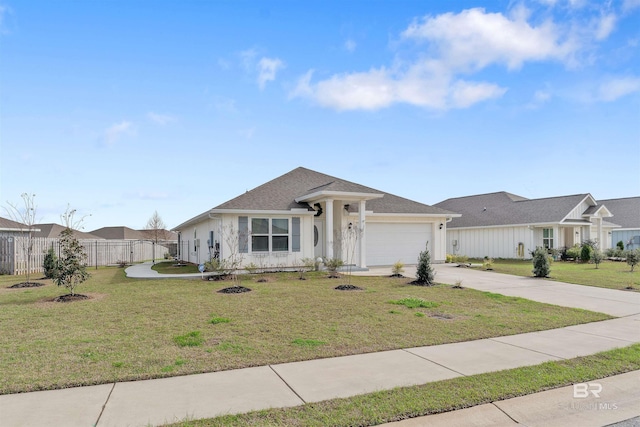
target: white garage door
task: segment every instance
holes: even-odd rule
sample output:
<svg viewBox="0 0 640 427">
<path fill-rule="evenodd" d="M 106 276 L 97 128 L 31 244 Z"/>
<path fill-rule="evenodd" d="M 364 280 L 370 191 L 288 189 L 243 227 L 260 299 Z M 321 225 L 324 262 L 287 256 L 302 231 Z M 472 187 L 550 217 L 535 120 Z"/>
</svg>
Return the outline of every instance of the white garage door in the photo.
<svg viewBox="0 0 640 427">
<path fill-rule="evenodd" d="M 367 223 L 366 228 L 366 257 L 368 266 L 385 265 L 393 265 L 396 261 L 401 261 L 406 264 L 417 264 L 418 257 L 420 252 L 425 250 L 427 241 L 431 242 L 431 233 L 432 225 L 423 223 Z"/>
</svg>

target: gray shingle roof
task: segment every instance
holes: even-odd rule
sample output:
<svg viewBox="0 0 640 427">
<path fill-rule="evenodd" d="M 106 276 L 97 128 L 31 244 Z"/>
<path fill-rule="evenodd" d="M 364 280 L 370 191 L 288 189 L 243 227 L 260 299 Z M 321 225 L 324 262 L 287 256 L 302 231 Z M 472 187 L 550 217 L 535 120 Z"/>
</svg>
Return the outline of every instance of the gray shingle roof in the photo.
<svg viewBox="0 0 640 427">
<path fill-rule="evenodd" d="M 20 223 L 6 218 L 0 217 L 0 229 L 9 230 L 16 230 L 16 231 L 29 228 L 24 224 Z"/>
<path fill-rule="evenodd" d="M 98 236 L 105 239 L 112 240 L 144 240 L 148 238 L 146 234 L 136 230 L 123 226 L 114 226 L 110 227 L 105 227 L 89 232 L 93 235 Z"/>
<path fill-rule="evenodd" d="M 60 234 L 66 227 L 58 224 L 52 223 L 46 223 L 44 224 L 39 224 L 35 225 L 40 231 L 34 233 L 34 237 L 59 238 Z M 73 230 L 74 237 L 80 240 L 87 239 L 96 240 L 101 238 L 95 235 L 76 230 Z"/>
<path fill-rule="evenodd" d="M 551 223 L 559 223 L 584 199 L 590 194 L 581 194 L 566 196 L 537 199 L 529 199 L 506 192 L 493 193 L 448 199 L 435 205 L 435 206 L 462 214 L 461 218 L 455 218 L 448 224 L 448 228 L 469 227 L 498 226 L 522 224 Z"/>
<path fill-rule="evenodd" d="M 289 210 L 293 208 L 311 209 L 307 203 L 296 203 L 295 199 L 314 192 L 325 191 L 372 194 L 383 194 L 382 198 L 366 201 L 367 210 L 375 213 L 430 214 L 450 215 L 454 213 L 440 208 L 420 203 L 335 177 L 304 168 L 299 167 L 287 173 L 220 205 L 216 206 L 214 210 L 220 209 L 241 210 Z"/>
<path fill-rule="evenodd" d="M 599 200 L 599 203 L 603 204 L 613 215 L 609 220 L 625 229 L 640 229 L 640 197 L 630 197 L 628 198 L 611 199 L 603 200 Z"/>
</svg>

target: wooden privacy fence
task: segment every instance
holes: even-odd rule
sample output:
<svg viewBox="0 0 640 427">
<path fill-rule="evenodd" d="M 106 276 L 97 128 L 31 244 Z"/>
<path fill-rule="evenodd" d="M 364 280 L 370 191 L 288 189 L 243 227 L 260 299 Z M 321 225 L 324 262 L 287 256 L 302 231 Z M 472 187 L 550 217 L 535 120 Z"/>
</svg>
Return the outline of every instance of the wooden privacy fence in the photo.
<svg viewBox="0 0 640 427">
<path fill-rule="evenodd" d="M 88 266 L 102 266 L 117 265 L 123 262 L 128 263 L 135 263 L 153 259 L 158 260 L 174 254 L 175 250 L 175 244 L 169 243 L 156 244 L 150 241 L 140 240 L 79 240 L 87 256 L 86 261 Z M 20 236 L 0 236 L 0 274 L 9 274 L 18 275 L 26 273 L 28 264 L 31 273 L 43 273 L 43 264 L 47 251 L 52 247 L 59 258 L 61 250 L 58 238 L 31 238 L 31 254 L 28 258 L 28 250 L 29 238 Z"/>
</svg>

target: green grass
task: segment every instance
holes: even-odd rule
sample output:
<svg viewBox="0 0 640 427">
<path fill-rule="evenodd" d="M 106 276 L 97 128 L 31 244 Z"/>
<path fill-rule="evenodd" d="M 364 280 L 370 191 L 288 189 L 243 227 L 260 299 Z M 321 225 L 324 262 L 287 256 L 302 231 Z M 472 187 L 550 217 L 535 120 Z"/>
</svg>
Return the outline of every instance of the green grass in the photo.
<svg viewBox="0 0 640 427">
<path fill-rule="evenodd" d="M 187 421 L 170 425 L 175 427 L 260 426 L 368 426 L 464 408 L 506 399 L 582 382 L 586 382 L 640 369 L 640 343 L 628 347 L 579 358 L 548 362 L 538 365 L 445 380 L 418 386 L 399 388 L 346 398 L 307 404 L 291 408 L 262 410 L 244 414 L 223 416 L 218 418 Z M 566 399 L 567 404 L 573 400 L 570 392 Z"/>
<path fill-rule="evenodd" d="M 298 339 L 300 338 L 292 340 L 292 344 L 305 347 L 311 347 L 311 348 L 320 346 L 326 344 L 326 342 L 312 339 Z"/>
<path fill-rule="evenodd" d="M 408 308 L 434 308 L 439 306 L 439 304 L 435 302 L 430 301 L 426 301 L 420 298 L 404 298 L 402 299 L 389 301 L 389 303 L 398 305 L 402 305 Z"/>
<path fill-rule="evenodd" d="M 408 281 L 381 277 L 351 277 L 351 283 L 368 290 L 364 292 L 338 292 L 333 289 L 340 281 L 315 272 L 308 273 L 306 281 L 299 281 L 295 274 L 271 274 L 269 283 L 257 283 L 255 274 L 241 278 L 240 284 L 254 290 L 243 294 L 221 294 L 216 291 L 229 286 L 230 282 L 175 279 L 147 280 L 126 278 L 122 268 L 91 269 L 92 278 L 78 287 L 77 292 L 91 296 L 91 300 L 69 303 L 55 303 L 50 300 L 66 291 L 45 280 L 46 286 L 27 289 L 6 289 L 9 285 L 23 281 L 23 277 L 0 276 L 0 394 L 172 376 L 239 368 L 471 340 L 554 328 L 611 318 L 607 315 L 516 299 L 495 299 L 472 289 L 455 290 L 448 286 L 423 287 L 408 285 Z M 388 301 L 414 298 L 439 304 L 437 316 L 428 315 L 411 322 L 406 319 L 414 313 L 391 305 Z M 197 330 L 202 343 L 197 346 L 178 346 L 173 338 Z M 326 344 L 315 346 L 291 344 L 295 339 L 310 338 Z M 231 323 L 211 324 L 212 312 L 216 317 L 232 319 Z M 394 307 L 400 314 L 389 313 Z M 178 359 L 187 361 L 176 366 Z"/>
<path fill-rule="evenodd" d="M 213 316 L 209 321 L 210 324 L 217 324 L 226 323 L 230 323 L 231 320 L 229 318 L 221 317 L 217 317 Z"/>
<path fill-rule="evenodd" d="M 200 331 L 193 331 L 186 334 L 177 336 L 174 337 L 174 341 L 178 346 L 183 347 L 194 347 L 202 345 L 204 342 L 204 340 L 201 335 L 202 335 Z"/>
<path fill-rule="evenodd" d="M 636 269 L 631 273 L 630 266 L 623 262 L 603 261 L 597 270 L 594 264 L 575 262 L 554 261 L 551 266 L 550 280 L 614 289 L 624 289 L 630 286 L 640 292 L 640 269 Z M 502 260 L 494 260 L 493 269 L 496 272 L 528 277 L 532 277 L 532 261 L 510 260 Z"/>
</svg>

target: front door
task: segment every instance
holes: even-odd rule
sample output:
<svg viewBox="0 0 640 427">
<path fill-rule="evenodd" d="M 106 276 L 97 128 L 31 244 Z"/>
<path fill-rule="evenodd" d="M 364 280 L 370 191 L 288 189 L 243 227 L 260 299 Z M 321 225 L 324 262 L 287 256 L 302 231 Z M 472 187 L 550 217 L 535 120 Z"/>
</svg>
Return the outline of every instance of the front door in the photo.
<svg viewBox="0 0 640 427">
<path fill-rule="evenodd" d="M 324 257 L 325 252 L 324 251 L 324 241 L 325 237 L 324 232 L 324 220 L 314 220 L 314 228 L 313 232 L 314 246 L 314 257 L 316 258 L 320 257 Z"/>
</svg>

